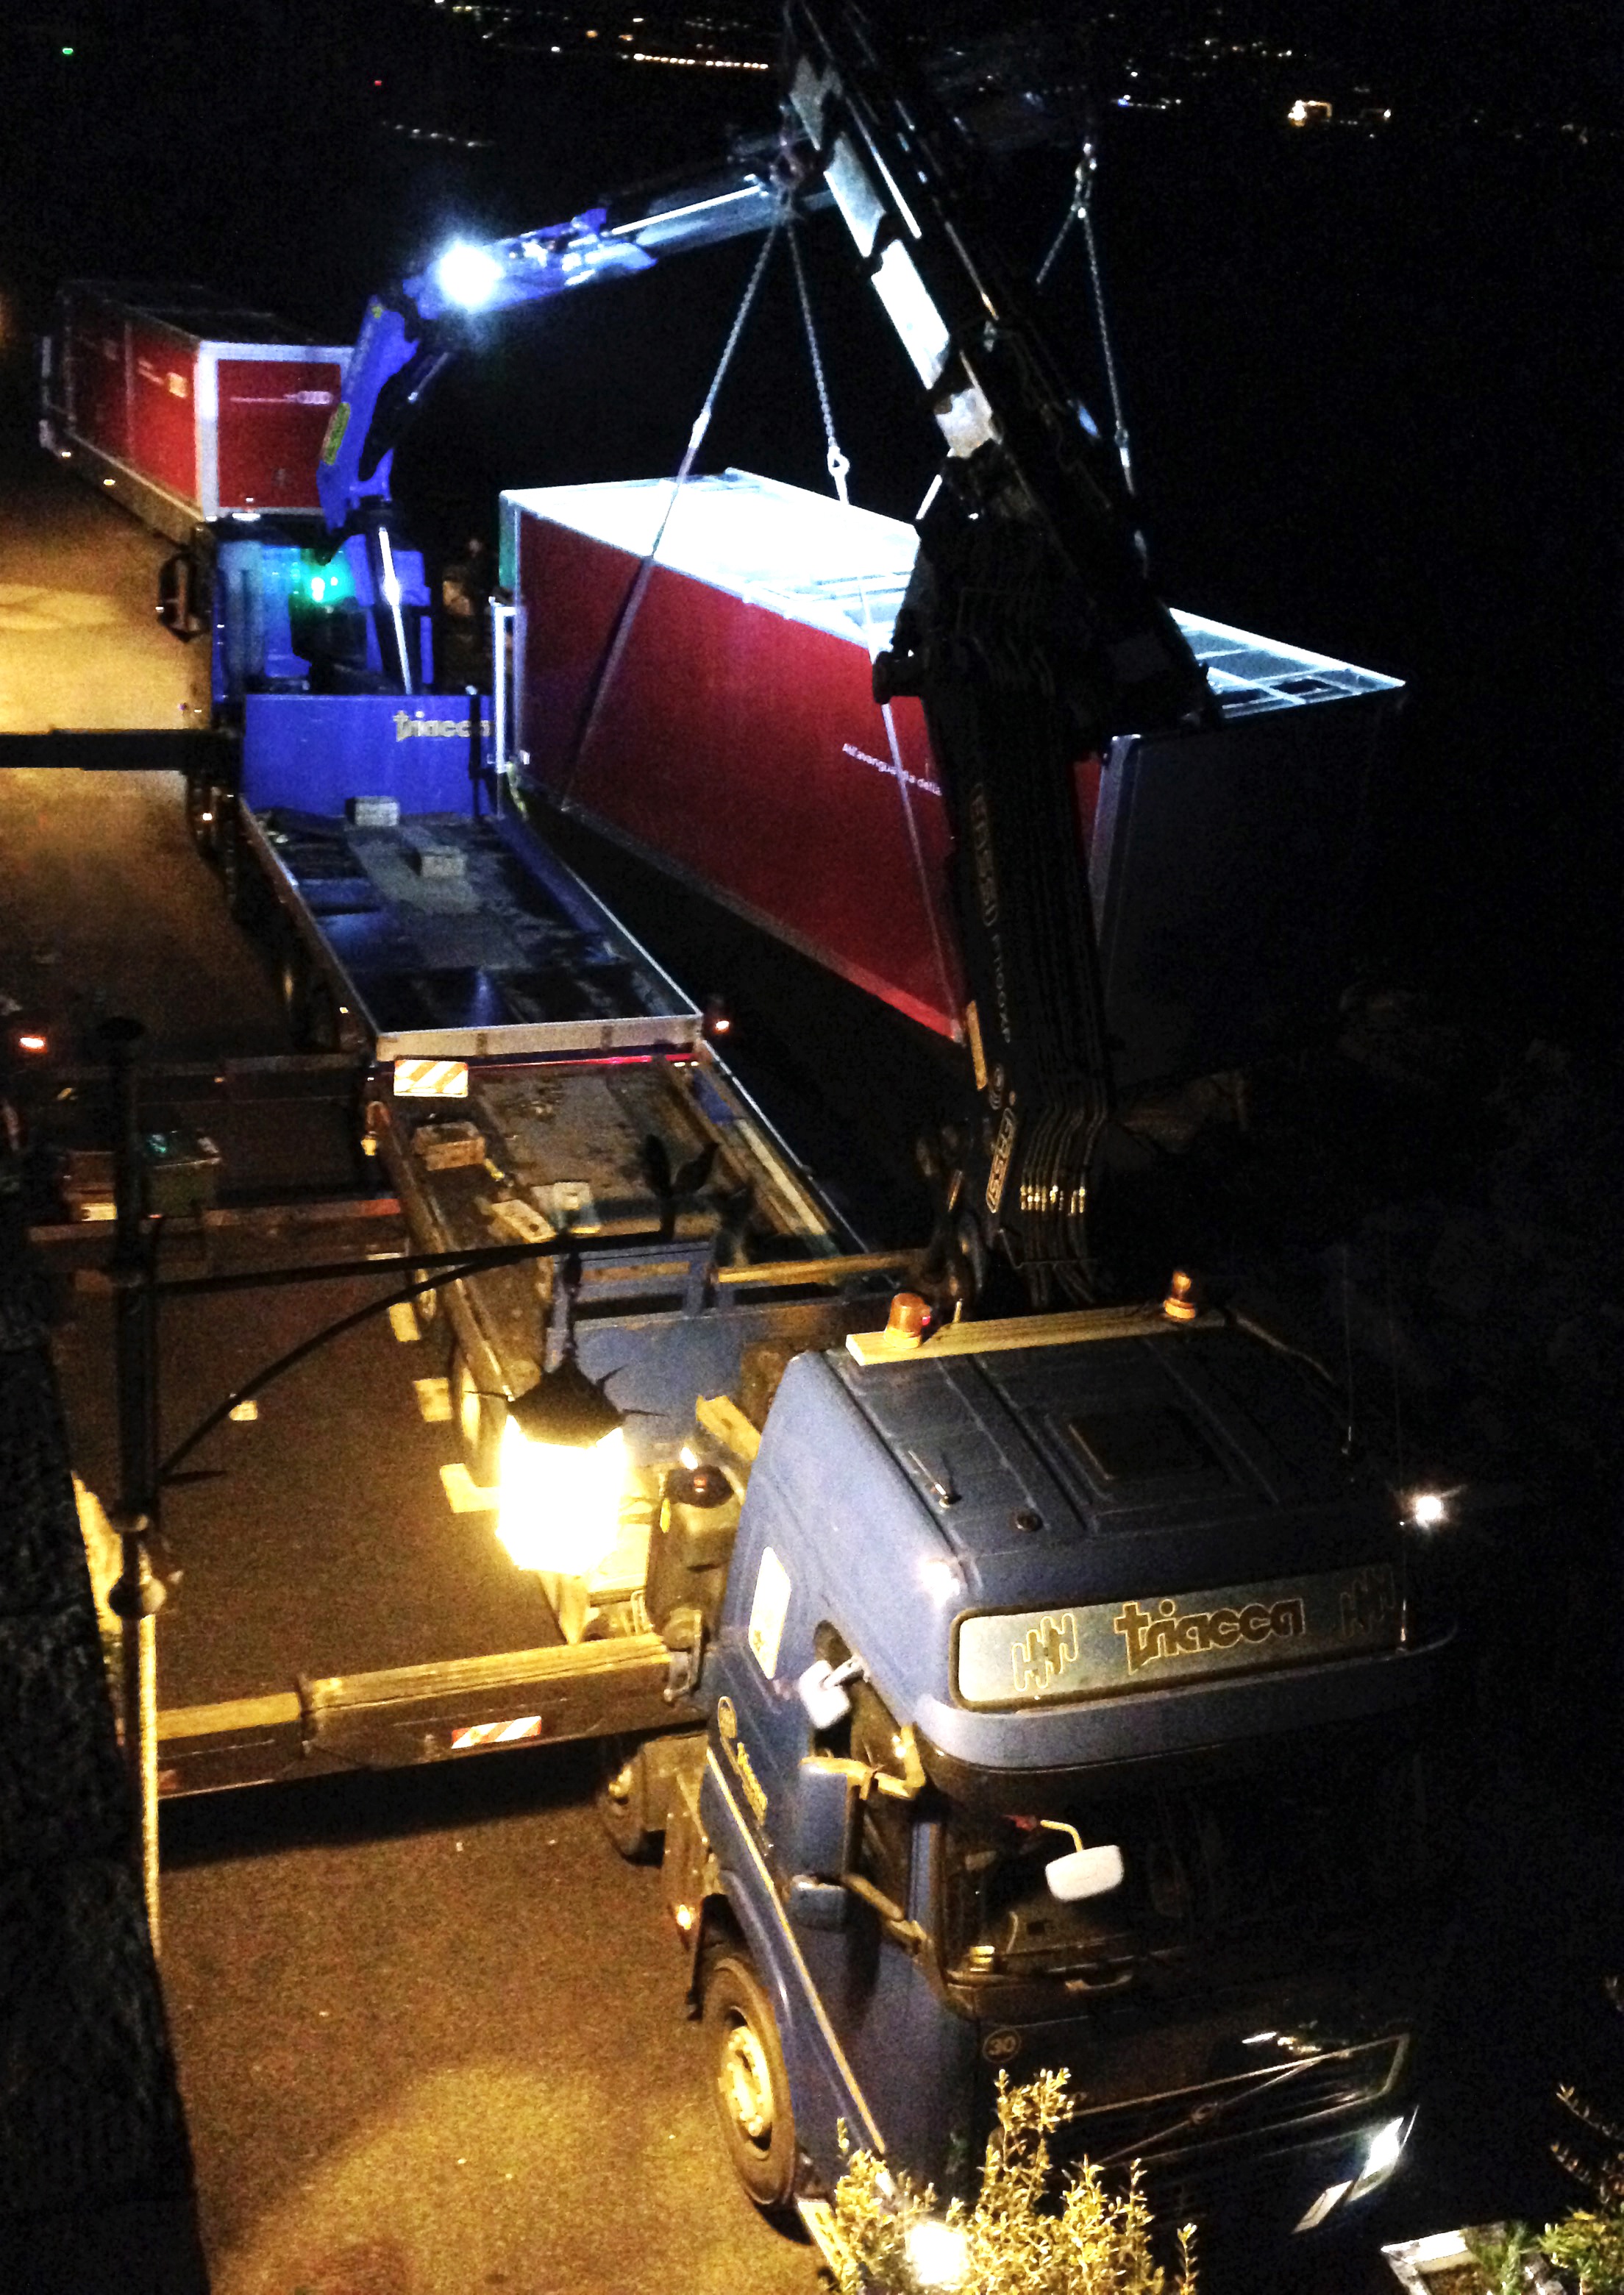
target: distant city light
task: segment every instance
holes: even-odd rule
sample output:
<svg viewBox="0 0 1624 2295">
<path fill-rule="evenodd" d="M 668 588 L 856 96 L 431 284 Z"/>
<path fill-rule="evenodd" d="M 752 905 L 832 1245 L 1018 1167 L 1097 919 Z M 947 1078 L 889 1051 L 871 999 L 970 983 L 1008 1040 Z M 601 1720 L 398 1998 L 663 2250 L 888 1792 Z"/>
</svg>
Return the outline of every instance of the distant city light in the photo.
<svg viewBox="0 0 1624 2295">
<path fill-rule="evenodd" d="M 687 56 L 634 51 L 631 60 L 636 63 L 673 67 L 716 69 L 758 72 L 770 71 L 774 68 L 768 63 L 727 58 Z"/>
</svg>

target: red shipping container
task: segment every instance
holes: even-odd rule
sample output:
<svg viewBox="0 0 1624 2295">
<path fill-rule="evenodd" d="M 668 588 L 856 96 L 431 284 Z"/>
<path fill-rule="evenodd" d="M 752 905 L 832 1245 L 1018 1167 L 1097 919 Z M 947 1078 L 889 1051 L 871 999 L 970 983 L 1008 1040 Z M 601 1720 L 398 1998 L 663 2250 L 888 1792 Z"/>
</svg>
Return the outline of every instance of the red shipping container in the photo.
<svg viewBox="0 0 1624 2295">
<path fill-rule="evenodd" d="M 198 437 L 196 391 L 199 345 L 175 331 L 144 317 L 132 316 L 125 322 L 129 400 L 128 460 L 142 475 L 187 505 L 199 502 Z"/>
<path fill-rule="evenodd" d="M 327 423 L 339 398 L 347 347 L 310 345 L 270 314 L 225 307 L 196 287 L 143 289 L 78 282 L 63 289 L 44 355 L 42 434 L 46 444 L 160 530 L 184 540 L 193 524 L 230 514 L 317 510 L 316 469 Z"/>
<path fill-rule="evenodd" d="M 870 698 L 869 654 L 888 641 L 918 547 L 914 528 L 735 470 L 673 492 L 668 481 L 554 488 L 504 494 L 502 580 L 516 599 L 514 726 L 503 755 L 540 797 L 568 807 L 940 1033 L 959 1033 L 965 993 L 947 868 L 952 842 L 919 704 L 899 701 L 886 720 Z M 1191 615 L 1176 615 L 1220 708 L 1211 725 L 1117 738 L 1076 764 L 1077 866 L 1088 880 L 1119 1083 L 1211 1073 L 1290 1048 L 1332 1011 L 1346 979 L 1375 744 L 1401 690 L 1394 679 Z"/>
<path fill-rule="evenodd" d="M 948 825 L 918 703 L 902 699 L 885 717 L 870 695 L 870 647 L 885 643 L 913 556 L 912 529 L 771 482 L 735 472 L 689 484 L 673 507 L 666 483 L 533 490 L 503 495 L 505 556 L 522 609 L 515 729 L 524 778 L 549 799 L 568 804 L 917 1020 L 949 1036 L 959 1033 L 964 993 L 946 887 Z M 667 509 L 673 510 L 611 678 L 600 675 L 617 622 Z"/>
</svg>

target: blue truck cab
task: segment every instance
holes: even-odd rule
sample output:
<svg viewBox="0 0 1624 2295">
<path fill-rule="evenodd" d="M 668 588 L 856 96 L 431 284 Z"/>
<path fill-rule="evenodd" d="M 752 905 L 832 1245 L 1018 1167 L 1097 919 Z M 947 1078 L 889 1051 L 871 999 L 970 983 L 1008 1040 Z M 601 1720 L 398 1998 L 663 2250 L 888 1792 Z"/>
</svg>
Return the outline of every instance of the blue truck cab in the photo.
<svg viewBox="0 0 1624 2295">
<path fill-rule="evenodd" d="M 971 2192 L 993 2118 L 997 2080 L 1065 2066 L 1076 2115 L 1054 2143 L 1058 2160 L 1141 2161 L 1152 2199 L 1182 2210 L 1243 2201 L 1253 2222 L 1288 2232 L 1340 2218 L 1396 2166 L 1413 2117 L 1414 2054 L 1444 1928 L 1430 1802 L 1453 1631 L 1416 1607 L 1391 1495 L 1350 1467 L 1330 1416 L 1291 1360 L 1212 1316 L 1178 1327 L 1155 1310 L 1113 1310 L 949 1326 L 920 1344 L 881 1332 L 789 1364 L 762 1433 L 701 1686 L 707 1736 L 673 1789 L 666 1825 L 666 1894 L 693 1956 L 726 2144 L 748 2191 L 769 2209 L 829 2192 L 843 2168 L 842 2134 L 945 2195 Z"/>
</svg>

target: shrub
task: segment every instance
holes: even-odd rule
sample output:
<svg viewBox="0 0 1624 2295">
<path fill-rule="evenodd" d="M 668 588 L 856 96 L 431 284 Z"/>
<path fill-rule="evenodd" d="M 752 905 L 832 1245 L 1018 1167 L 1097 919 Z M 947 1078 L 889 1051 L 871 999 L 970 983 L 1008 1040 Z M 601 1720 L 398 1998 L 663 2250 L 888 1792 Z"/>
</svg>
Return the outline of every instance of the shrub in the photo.
<svg viewBox="0 0 1624 2295">
<path fill-rule="evenodd" d="M 1046 2072 L 1017 2088 L 999 2074 L 996 2128 L 988 2141 L 979 2193 L 971 2208 L 956 2200 L 942 2211 L 930 2187 L 920 2188 L 864 2151 L 853 2153 L 834 2194 L 834 2215 L 846 2256 L 836 2272 L 842 2295 L 927 2295 L 951 2289 L 959 2295 L 1195 2295 L 1194 2226 L 1180 2227 L 1176 2277 L 1156 2263 L 1152 2244 L 1152 2217 L 1135 2165 L 1122 2191 L 1108 2190 L 1098 2169 L 1085 2160 L 1053 2205 L 1049 2136 L 1073 2113 L 1065 2070 Z"/>
</svg>

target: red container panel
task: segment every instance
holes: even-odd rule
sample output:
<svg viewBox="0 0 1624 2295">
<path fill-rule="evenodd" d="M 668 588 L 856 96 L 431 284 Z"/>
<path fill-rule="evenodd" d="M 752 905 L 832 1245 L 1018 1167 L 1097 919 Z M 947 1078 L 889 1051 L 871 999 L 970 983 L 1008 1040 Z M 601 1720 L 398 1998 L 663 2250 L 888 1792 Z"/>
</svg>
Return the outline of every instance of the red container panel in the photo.
<svg viewBox="0 0 1624 2295">
<path fill-rule="evenodd" d="M 134 317 L 128 323 L 131 421 L 127 458 L 142 477 L 187 502 L 198 501 L 199 465 L 197 437 L 197 346 L 169 329 Z"/>
<path fill-rule="evenodd" d="M 548 490 L 559 515 L 520 515 L 517 576 L 524 622 L 516 726 L 526 778 L 918 1021 L 949 1036 L 958 1034 L 964 992 L 945 874 L 951 843 L 921 709 L 913 699 L 893 705 L 901 779 L 883 715 L 871 698 L 869 656 L 858 633 L 845 637 L 794 616 L 792 604 L 759 602 L 663 562 L 653 570 L 614 674 L 594 703 L 601 664 L 641 562 L 635 552 L 570 527 L 567 495 L 608 489 Z M 810 500 L 819 519 L 842 512 L 783 489 L 785 524 Z"/>
<path fill-rule="evenodd" d="M 305 509 L 317 506 L 316 471 L 324 433 L 339 395 L 343 368 L 337 359 L 262 359 L 231 355 L 223 350 L 217 363 L 217 480 L 219 510 L 247 508 Z"/>
<path fill-rule="evenodd" d="M 80 452 L 79 465 L 93 480 L 131 481 L 131 505 L 166 531 L 184 535 L 188 521 L 242 509 L 318 510 L 316 472 L 324 430 L 341 388 L 346 347 L 308 344 L 271 314 L 227 306 L 198 288 L 149 289 L 77 282 L 62 290 L 42 409 L 52 440 Z"/>
<path fill-rule="evenodd" d="M 126 323 L 122 317 L 93 301 L 74 300 L 67 325 L 66 350 L 73 424 L 79 436 L 105 453 L 126 459 L 129 451 Z"/>
<path fill-rule="evenodd" d="M 914 530 L 739 471 L 671 491 L 663 482 L 551 488 L 504 495 L 502 577 L 518 597 L 515 731 L 521 775 L 921 1022 L 954 1033 L 964 998 L 949 894 L 950 831 L 918 704 L 894 707 L 902 778 L 869 690 L 869 647 L 886 642 L 915 560 Z M 1117 1081 L 1126 1086 L 1236 1067 L 1290 1048 L 1327 1023 L 1347 974 L 1374 738 L 1400 691 L 1393 679 L 1189 615 L 1177 617 L 1222 715 L 1211 725 L 1119 739 L 1074 764 L 1078 863 L 1093 906 Z"/>
</svg>

